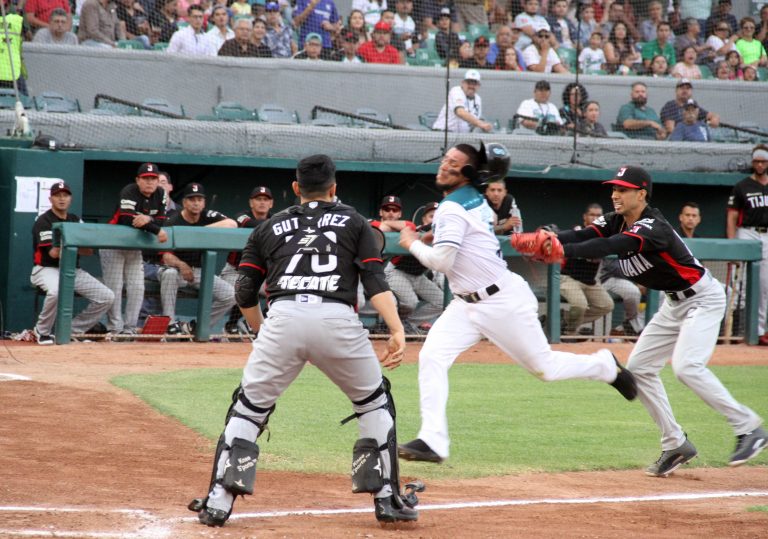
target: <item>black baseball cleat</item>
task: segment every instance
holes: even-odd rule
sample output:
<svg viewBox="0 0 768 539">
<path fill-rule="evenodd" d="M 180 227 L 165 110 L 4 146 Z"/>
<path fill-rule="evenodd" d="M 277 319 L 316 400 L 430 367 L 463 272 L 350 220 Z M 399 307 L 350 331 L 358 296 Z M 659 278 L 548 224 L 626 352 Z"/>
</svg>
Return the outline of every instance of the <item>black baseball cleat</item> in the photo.
<svg viewBox="0 0 768 539">
<path fill-rule="evenodd" d="M 759 427 L 752 431 L 742 435 L 737 436 L 737 444 L 734 453 L 730 456 L 729 465 L 733 467 L 742 465 L 759 454 L 768 444 L 768 434 L 763 428 Z"/>
<path fill-rule="evenodd" d="M 636 381 L 632 373 L 620 364 L 616 357 L 611 353 L 615 362 L 618 371 L 616 379 L 610 385 L 614 387 L 624 398 L 630 401 L 634 400 L 637 395 L 637 388 Z"/>
<path fill-rule="evenodd" d="M 436 453 L 423 441 L 418 438 L 410 442 L 398 446 L 398 454 L 400 458 L 412 461 L 420 461 L 437 463 L 441 463 L 445 460 Z"/>
<path fill-rule="evenodd" d="M 230 514 L 229 512 L 217 509 L 207 507 L 199 511 L 198 516 L 200 523 L 210 527 L 222 527 L 228 519 Z"/>
<path fill-rule="evenodd" d="M 375 515 L 377 520 L 381 523 L 413 522 L 418 520 L 418 511 L 410 507 L 403 503 L 398 504 L 393 501 L 393 495 L 385 498 L 375 498 Z"/>
</svg>

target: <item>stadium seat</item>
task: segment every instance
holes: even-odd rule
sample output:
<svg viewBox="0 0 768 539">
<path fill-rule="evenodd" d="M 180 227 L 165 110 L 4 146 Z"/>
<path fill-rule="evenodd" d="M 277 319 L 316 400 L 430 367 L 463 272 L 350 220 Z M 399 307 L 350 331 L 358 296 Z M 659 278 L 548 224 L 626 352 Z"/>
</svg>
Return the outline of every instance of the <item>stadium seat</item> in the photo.
<svg viewBox="0 0 768 539">
<path fill-rule="evenodd" d="M 426 127 L 431 130 L 439 114 L 435 112 L 426 112 L 419 115 L 418 118 L 420 124 Z"/>
<path fill-rule="evenodd" d="M 16 98 L 13 88 L 0 88 L 0 110 L 15 109 Z M 20 94 L 19 99 L 26 110 L 34 108 L 34 102 L 31 97 Z"/>
<path fill-rule="evenodd" d="M 702 77 L 702 79 L 712 79 L 713 75 L 709 67 L 705 65 L 699 65 L 699 67 Z"/>
<path fill-rule="evenodd" d="M 318 118 L 315 118 L 310 121 L 310 125 L 316 126 L 329 127 L 348 127 L 349 123 L 343 119 L 339 117 L 322 117 Z"/>
<path fill-rule="evenodd" d="M 164 51 L 168 48 L 169 44 L 170 43 L 164 42 L 158 42 L 153 45 L 153 49 L 157 51 Z"/>
<path fill-rule="evenodd" d="M 133 40 L 117 40 L 117 47 L 119 48 L 126 49 L 145 50 L 144 46 L 140 42 Z"/>
<path fill-rule="evenodd" d="M 741 142 L 736 131 L 730 128 L 719 127 L 717 128 L 710 128 L 711 137 L 714 142 L 727 143 L 736 143 Z"/>
<path fill-rule="evenodd" d="M 36 110 L 41 111 L 60 113 L 66 113 L 81 112 L 81 107 L 78 100 L 69 98 L 57 92 L 44 92 L 35 96 L 34 101 Z"/>
<path fill-rule="evenodd" d="M 569 71 L 574 71 L 577 61 L 577 55 L 575 49 L 568 48 L 564 47 L 560 47 L 557 51 L 557 53 L 561 61 Z"/>
<path fill-rule="evenodd" d="M 94 108 L 96 109 L 91 109 L 88 113 L 90 114 L 104 116 L 116 116 L 119 114 L 113 110 L 108 109 L 104 108 Z"/>
<path fill-rule="evenodd" d="M 163 111 L 181 116 L 185 116 L 185 113 L 183 105 L 173 105 L 163 98 L 155 98 L 151 97 L 145 99 L 142 103 L 143 106 L 149 107 L 158 110 Z M 143 110 L 141 115 L 152 117 L 166 117 L 149 111 Z"/>
<path fill-rule="evenodd" d="M 384 122 L 391 126 L 392 122 L 390 114 L 383 114 L 372 108 L 358 108 L 355 112 L 356 115 L 365 117 Z M 387 126 L 358 120 L 355 121 L 361 125 L 361 126 L 369 128 L 387 128 Z"/>
<path fill-rule="evenodd" d="M 768 81 L 768 68 L 764 67 L 759 67 L 758 70 L 758 80 L 763 81 L 763 82 Z"/>
<path fill-rule="evenodd" d="M 300 122 L 297 111 L 291 112 L 279 105 L 271 104 L 263 104 L 257 111 L 258 120 L 264 122 L 278 124 L 299 124 Z"/>
<path fill-rule="evenodd" d="M 608 137 L 608 138 L 621 139 L 626 139 L 630 138 L 623 132 L 619 131 L 607 131 L 606 133 Z"/>
<path fill-rule="evenodd" d="M 436 49 L 424 48 L 416 49 L 414 57 L 407 57 L 408 65 L 427 66 L 442 65 L 443 60 L 438 55 Z"/>
<path fill-rule="evenodd" d="M 132 106 L 106 100 L 100 100 L 95 110 L 107 110 L 112 111 L 115 115 L 124 116 L 141 116 L 141 110 Z"/>
<path fill-rule="evenodd" d="M 491 33 L 490 29 L 488 25 L 478 24 L 469 24 L 467 30 L 468 38 L 472 44 L 475 39 L 481 36 L 490 37 Z"/>
<path fill-rule="evenodd" d="M 238 102 L 221 102 L 212 109 L 215 117 L 220 120 L 227 121 L 258 121 L 259 119 L 256 111 L 246 108 Z"/>
</svg>

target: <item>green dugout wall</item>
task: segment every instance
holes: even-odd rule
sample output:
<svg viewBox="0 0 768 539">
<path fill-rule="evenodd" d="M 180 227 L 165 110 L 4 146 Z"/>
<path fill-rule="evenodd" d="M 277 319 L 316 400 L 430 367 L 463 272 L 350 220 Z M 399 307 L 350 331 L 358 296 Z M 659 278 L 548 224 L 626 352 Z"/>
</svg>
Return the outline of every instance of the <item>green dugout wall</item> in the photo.
<svg viewBox="0 0 768 539">
<path fill-rule="evenodd" d="M 31 230 L 37 213 L 30 202 L 30 183 L 36 178 L 63 179 L 73 187 L 73 211 L 88 222 L 105 223 L 114 210 L 120 189 L 134 178 L 138 164 L 147 161 L 155 162 L 171 173 L 177 196 L 188 182 L 196 181 L 205 185 L 208 196 L 208 206 L 231 216 L 247 208 L 248 195 L 255 185 L 269 186 L 275 197 L 275 210 L 283 209 L 295 202 L 290 188 L 295 162 L 287 159 L 197 155 L 178 153 L 120 152 L 94 150 L 50 152 L 46 150 L 0 146 L 0 251 L 3 255 L 0 270 L 0 297 L 5 330 L 15 331 L 32 327 L 34 320 L 34 291 L 29 283 L 32 261 Z M 517 199 L 523 214 L 525 228 L 530 230 L 541 224 L 556 223 L 563 228 L 579 224 L 587 203 L 597 202 L 610 209 L 609 190 L 599 184 L 610 177 L 612 171 L 569 167 L 553 168 L 544 174 L 531 166 L 512 170 L 507 180 L 508 189 Z M 438 164 L 348 162 L 338 162 L 339 197 L 368 217 L 376 217 L 378 203 L 385 194 L 395 194 L 403 198 L 405 218 L 410 218 L 423 203 L 440 198 L 432 183 Z M 652 171 L 654 180 L 653 205 L 659 207 L 674 224 L 682 204 L 691 199 L 702 206 L 703 222 L 699 230 L 702 236 L 723 237 L 725 227 L 725 205 L 731 188 L 744 174 L 665 173 Z M 98 264 L 84 257 L 82 266 L 98 274 Z"/>
</svg>

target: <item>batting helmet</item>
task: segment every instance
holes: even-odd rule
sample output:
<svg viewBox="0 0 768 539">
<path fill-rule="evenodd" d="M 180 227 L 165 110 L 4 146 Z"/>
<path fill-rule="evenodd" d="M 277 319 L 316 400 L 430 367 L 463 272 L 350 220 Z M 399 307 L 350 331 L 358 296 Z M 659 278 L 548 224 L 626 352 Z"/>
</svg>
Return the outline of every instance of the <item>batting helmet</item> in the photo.
<svg viewBox="0 0 768 539">
<path fill-rule="evenodd" d="M 462 169 L 462 174 L 471 180 L 476 185 L 484 185 L 493 181 L 503 180 L 506 176 L 510 165 L 510 155 L 506 147 L 499 143 L 492 142 L 487 145 L 481 142 L 478 154 L 478 164 L 477 168 L 470 165 L 465 165 Z"/>
</svg>

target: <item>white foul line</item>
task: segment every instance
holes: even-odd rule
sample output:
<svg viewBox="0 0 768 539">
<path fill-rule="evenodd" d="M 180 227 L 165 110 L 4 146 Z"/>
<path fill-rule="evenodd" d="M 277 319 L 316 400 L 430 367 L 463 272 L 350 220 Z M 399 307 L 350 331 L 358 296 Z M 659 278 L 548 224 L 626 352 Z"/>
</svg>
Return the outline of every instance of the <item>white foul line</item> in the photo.
<svg viewBox="0 0 768 539">
<path fill-rule="evenodd" d="M 5 381 L 28 381 L 32 379 L 28 377 L 21 375 L 9 373 L 0 373 L 0 382 Z"/>
</svg>

